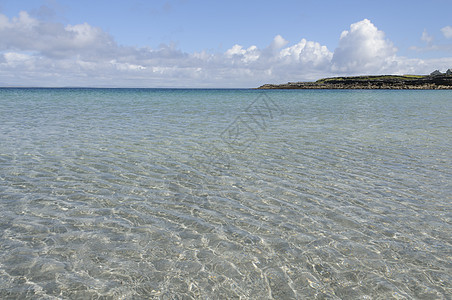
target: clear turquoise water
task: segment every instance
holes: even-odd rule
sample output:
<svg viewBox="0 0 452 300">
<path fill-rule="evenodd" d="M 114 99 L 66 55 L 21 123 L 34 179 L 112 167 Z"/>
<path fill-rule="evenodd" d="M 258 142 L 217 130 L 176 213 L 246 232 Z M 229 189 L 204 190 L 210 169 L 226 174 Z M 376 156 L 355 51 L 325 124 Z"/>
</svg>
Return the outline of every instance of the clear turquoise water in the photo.
<svg viewBox="0 0 452 300">
<path fill-rule="evenodd" d="M 0 89 L 0 299 L 150 299 L 249 299 L 448 299 L 452 293 L 452 149 L 452 93 L 448 91 L 308 91 L 101 89 Z"/>
</svg>

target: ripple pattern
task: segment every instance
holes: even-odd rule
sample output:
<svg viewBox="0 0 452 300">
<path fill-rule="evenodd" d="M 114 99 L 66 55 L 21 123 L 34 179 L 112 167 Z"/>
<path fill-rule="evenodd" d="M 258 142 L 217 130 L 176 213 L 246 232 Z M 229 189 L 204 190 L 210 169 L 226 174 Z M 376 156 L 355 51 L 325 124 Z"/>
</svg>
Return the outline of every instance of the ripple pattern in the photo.
<svg viewBox="0 0 452 300">
<path fill-rule="evenodd" d="M 263 94 L 273 107 L 270 115 L 259 110 L 258 119 L 245 119 L 253 102 L 263 96 L 259 90 L 0 89 L 0 299 L 366 299 L 448 299 L 452 293 L 452 165 L 452 105 L 450 91 L 270 91 Z M 244 147 L 235 148 L 228 144 L 229 131 L 238 116 L 250 123 L 234 133 Z"/>
</svg>

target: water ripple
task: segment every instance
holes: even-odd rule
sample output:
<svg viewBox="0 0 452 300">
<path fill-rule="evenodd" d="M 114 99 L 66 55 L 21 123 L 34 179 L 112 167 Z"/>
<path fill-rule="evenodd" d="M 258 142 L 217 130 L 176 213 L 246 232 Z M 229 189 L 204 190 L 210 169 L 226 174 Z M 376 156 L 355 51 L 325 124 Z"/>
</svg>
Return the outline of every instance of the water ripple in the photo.
<svg viewBox="0 0 452 300">
<path fill-rule="evenodd" d="M 0 89 L 0 125 L 0 298 L 82 299 L 87 298 L 118 299 L 204 299 L 305 299 L 320 298 L 343 299 L 447 299 L 452 292 L 451 152 L 450 96 L 448 91 L 271 91 L 266 95 L 284 112 L 273 116 L 245 151 L 229 148 L 221 134 L 260 94 L 255 90 L 170 90 Z"/>
</svg>

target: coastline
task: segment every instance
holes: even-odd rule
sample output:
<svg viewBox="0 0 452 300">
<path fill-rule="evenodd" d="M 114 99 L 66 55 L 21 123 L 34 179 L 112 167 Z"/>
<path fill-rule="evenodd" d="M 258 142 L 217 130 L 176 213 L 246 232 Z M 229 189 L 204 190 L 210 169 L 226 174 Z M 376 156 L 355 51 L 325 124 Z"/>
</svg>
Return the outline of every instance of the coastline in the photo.
<svg viewBox="0 0 452 300">
<path fill-rule="evenodd" d="M 364 76 L 342 77 L 325 78 L 312 82 L 290 82 L 283 84 L 264 84 L 256 89 L 398 89 L 426 89 L 430 90 L 439 89 L 452 89 L 452 76 L 448 75 L 433 76 L 429 75 L 405 75 L 401 76 L 397 75 L 379 75 L 375 76 Z"/>
</svg>

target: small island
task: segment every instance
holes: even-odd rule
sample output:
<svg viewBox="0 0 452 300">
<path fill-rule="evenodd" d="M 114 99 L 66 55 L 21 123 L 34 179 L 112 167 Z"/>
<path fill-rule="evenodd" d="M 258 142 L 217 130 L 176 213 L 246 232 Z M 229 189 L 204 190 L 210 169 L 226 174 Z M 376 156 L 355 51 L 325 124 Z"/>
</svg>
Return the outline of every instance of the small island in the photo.
<svg viewBox="0 0 452 300">
<path fill-rule="evenodd" d="M 364 76 L 338 77 L 320 79 L 314 82 L 291 82 L 284 84 L 266 84 L 257 88 L 260 89 L 452 89 L 452 69 L 448 69 L 446 73 L 442 73 L 437 70 L 428 75 L 386 75 Z"/>
</svg>

